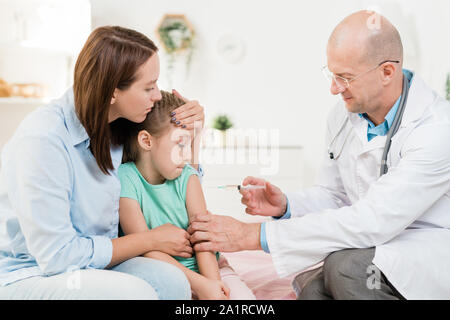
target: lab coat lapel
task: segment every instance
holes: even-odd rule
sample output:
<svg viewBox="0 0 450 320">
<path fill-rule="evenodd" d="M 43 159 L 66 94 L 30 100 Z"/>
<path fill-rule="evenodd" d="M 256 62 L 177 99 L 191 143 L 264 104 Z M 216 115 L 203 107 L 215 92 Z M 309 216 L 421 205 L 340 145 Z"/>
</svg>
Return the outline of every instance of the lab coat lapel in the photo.
<svg viewBox="0 0 450 320">
<path fill-rule="evenodd" d="M 406 138 L 408 137 L 410 132 L 416 127 L 416 122 L 422 118 L 424 113 L 436 100 L 438 96 L 429 88 L 421 78 L 416 75 L 415 74 L 412 80 L 408 98 L 401 125 L 398 132 L 392 139 L 391 149 L 388 155 L 388 167 L 395 166 L 401 158 L 401 150 Z"/>
<path fill-rule="evenodd" d="M 386 136 L 376 136 L 370 141 L 367 140 L 367 138 L 366 138 L 366 142 L 363 146 L 361 153 L 362 154 L 376 150 L 380 149 L 384 149 L 384 148 L 386 144 Z"/>
<path fill-rule="evenodd" d="M 367 142 L 367 134 L 368 124 L 365 120 L 360 118 L 357 114 L 353 113 L 351 113 L 347 111 L 350 122 L 353 127 L 354 132 L 355 134 L 358 138 L 362 145 L 366 142 Z"/>
<path fill-rule="evenodd" d="M 412 79 L 407 102 L 400 128 L 397 134 L 393 137 L 393 141 L 399 140 L 404 134 L 405 130 L 408 126 L 421 118 L 425 111 L 435 100 L 437 96 L 434 93 L 425 83 L 420 77 L 414 74 Z M 350 121 L 353 126 L 355 134 L 357 135 L 361 143 L 361 147 L 359 155 L 378 149 L 385 147 L 386 137 L 376 137 L 369 142 L 367 138 L 367 121 L 359 117 L 357 114 L 349 113 Z"/>
<path fill-rule="evenodd" d="M 359 145 L 361 146 L 358 151 L 358 156 L 371 151 L 384 148 L 386 140 L 386 137 L 382 137 L 380 136 L 376 137 L 370 141 L 368 141 L 367 134 L 368 126 L 368 122 L 364 119 L 353 113 L 349 113 L 350 121 L 353 127 L 354 132 L 358 138 L 361 144 Z"/>
<path fill-rule="evenodd" d="M 421 118 L 425 111 L 433 104 L 437 97 L 437 96 L 425 83 L 420 77 L 414 74 L 411 84 L 408 97 L 407 103 L 405 108 L 404 115 L 402 120 L 401 127 L 407 127 L 411 123 L 416 121 Z"/>
</svg>

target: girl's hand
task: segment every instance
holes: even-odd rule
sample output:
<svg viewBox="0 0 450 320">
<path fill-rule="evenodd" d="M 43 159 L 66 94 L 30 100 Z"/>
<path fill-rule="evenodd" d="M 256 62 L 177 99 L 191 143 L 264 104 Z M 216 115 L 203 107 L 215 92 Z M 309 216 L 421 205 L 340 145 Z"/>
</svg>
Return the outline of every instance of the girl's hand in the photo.
<svg viewBox="0 0 450 320">
<path fill-rule="evenodd" d="M 174 110 L 174 114 L 171 118 L 175 118 L 174 123 L 175 125 L 187 130 L 194 130 L 194 125 L 196 129 L 202 129 L 204 126 L 204 117 L 205 119 L 204 111 L 204 107 L 200 106 L 199 102 L 194 100 L 190 101 L 182 96 L 173 88 L 172 93 L 185 102 L 185 104 Z"/>
<path fill-rule="evenodd" d="M 221 280 L 217 280 L 205 278 L 203 279 L 196 289 L 196 293 L 199 300 L 229 300 L 230 290 Z"/>
<path fill-rule="evenodd" d="M 164 252 L 172 256 L 177 256 L 185 258 L 188 258 L 192 256 L 193 252 L 190 241 L 190 237 L 189 233 L 185 230 L 168 223 L 161 226 L 148 230 L 151 238 L 153 251 L 159 251 Z"/>
<path fill-rule="evenodd" d="M 228 298 L 226 299 L 230 299 L 230 290 L 228 286 L 222 281 L 221 280 L 222 286 L 222 290 L 225 295 Z"/>
</svg>

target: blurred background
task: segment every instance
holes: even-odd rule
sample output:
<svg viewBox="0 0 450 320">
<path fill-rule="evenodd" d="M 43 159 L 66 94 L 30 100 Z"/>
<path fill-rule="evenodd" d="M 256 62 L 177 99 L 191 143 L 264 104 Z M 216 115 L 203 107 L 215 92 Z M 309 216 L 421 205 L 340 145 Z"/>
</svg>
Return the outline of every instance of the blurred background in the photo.
<svg viewBox="0 0 450 320">
<path fill-rule="evenodd" d="M 328 83 L 321 73 L 321 67 L 326 64 L 325 48 L 330 33 L 343 18 L 357 10 L 375 10 L 386 16 L 399 29 L 405 48 L 405 67 L 419 73 L 430 86 L 442 96 L 449 96 L 450 50 L 450 2 L 446 0 L 357 0 L 335 1 L 329 0 L 307 1 L 283 0 L 127 0 L 0 0 L 0 151 L 25 115 L 61 94 L 72 85 L 73 69 L 78 53 L 92 30 L 102 25 L 119 25 L 140 31 L 156 42 L 160 49 L 161 73 L 159 84 L 161 89 L 169 90 L 175 88 L 187 98 L 198 100 L 205 109 L 206 129 L 200 158 L 206 169 L 204 188 L 211 211 L 242 212 L 238 192 L 218 189 L 219 184 L 239 184 L 246 175 L 261 176 L 288 191 L 312 185 L 326 149 L 324 144 L 326 115 L 340 98 L 331 96 Z"/>
</svg>

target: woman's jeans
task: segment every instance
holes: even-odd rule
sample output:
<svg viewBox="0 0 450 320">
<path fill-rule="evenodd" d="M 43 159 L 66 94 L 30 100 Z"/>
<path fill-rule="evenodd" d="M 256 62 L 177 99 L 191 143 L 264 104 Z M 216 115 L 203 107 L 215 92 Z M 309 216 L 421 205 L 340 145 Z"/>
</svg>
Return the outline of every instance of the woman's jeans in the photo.
<svg viewBox="0 0 450 320">
<path fill-rule="evenodd" d="M 4 287 L 0 287 L 0 299 L 14 299 L 18 300 L 29 299 L 35 300 L 48 299 L 66 300 L 77 299 L 87 300 L 92 299 L 107 300 L 111 299 L 116 300 L 134 299 L 191 300 L 191 290 L 188 280 L 182 271 L 173 265 L 160 261 L 143 257 L 135 257 L 111 268 L 103 270 L 93 269 L 74 269 L 62 274 L 46 277 L 37 276 L 18 281 Z"/>
</svg>

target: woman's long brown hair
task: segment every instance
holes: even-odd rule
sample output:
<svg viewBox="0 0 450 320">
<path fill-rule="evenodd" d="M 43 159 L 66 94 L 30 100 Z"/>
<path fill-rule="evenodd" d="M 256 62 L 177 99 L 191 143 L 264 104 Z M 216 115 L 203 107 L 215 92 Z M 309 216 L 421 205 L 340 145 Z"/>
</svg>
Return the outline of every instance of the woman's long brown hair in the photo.
<svg viewBox="0 0 450 320">
<path fill-rule="evenodd" d="M 103 173 L 107 174 L 114 169 L 110 152 L 111 145 L 121 145 L 125 141 L 127 125 L 129 121 L 125 119 L 118 119 L 109 125 L 109 114 L 111 99 L 116 88 L 126 90 L 135 81 L 138 68 L 159 50 L 154 43 L 144 35 L 136 31 L 116 26 L 106 26 L 95 29 L 90 35 L 79 55 L 75 65 L 73 90 L 74 94 L 75 109 L 78 117 L 90 138 L 90 149 L 99 167 Z"/>
</svg>

